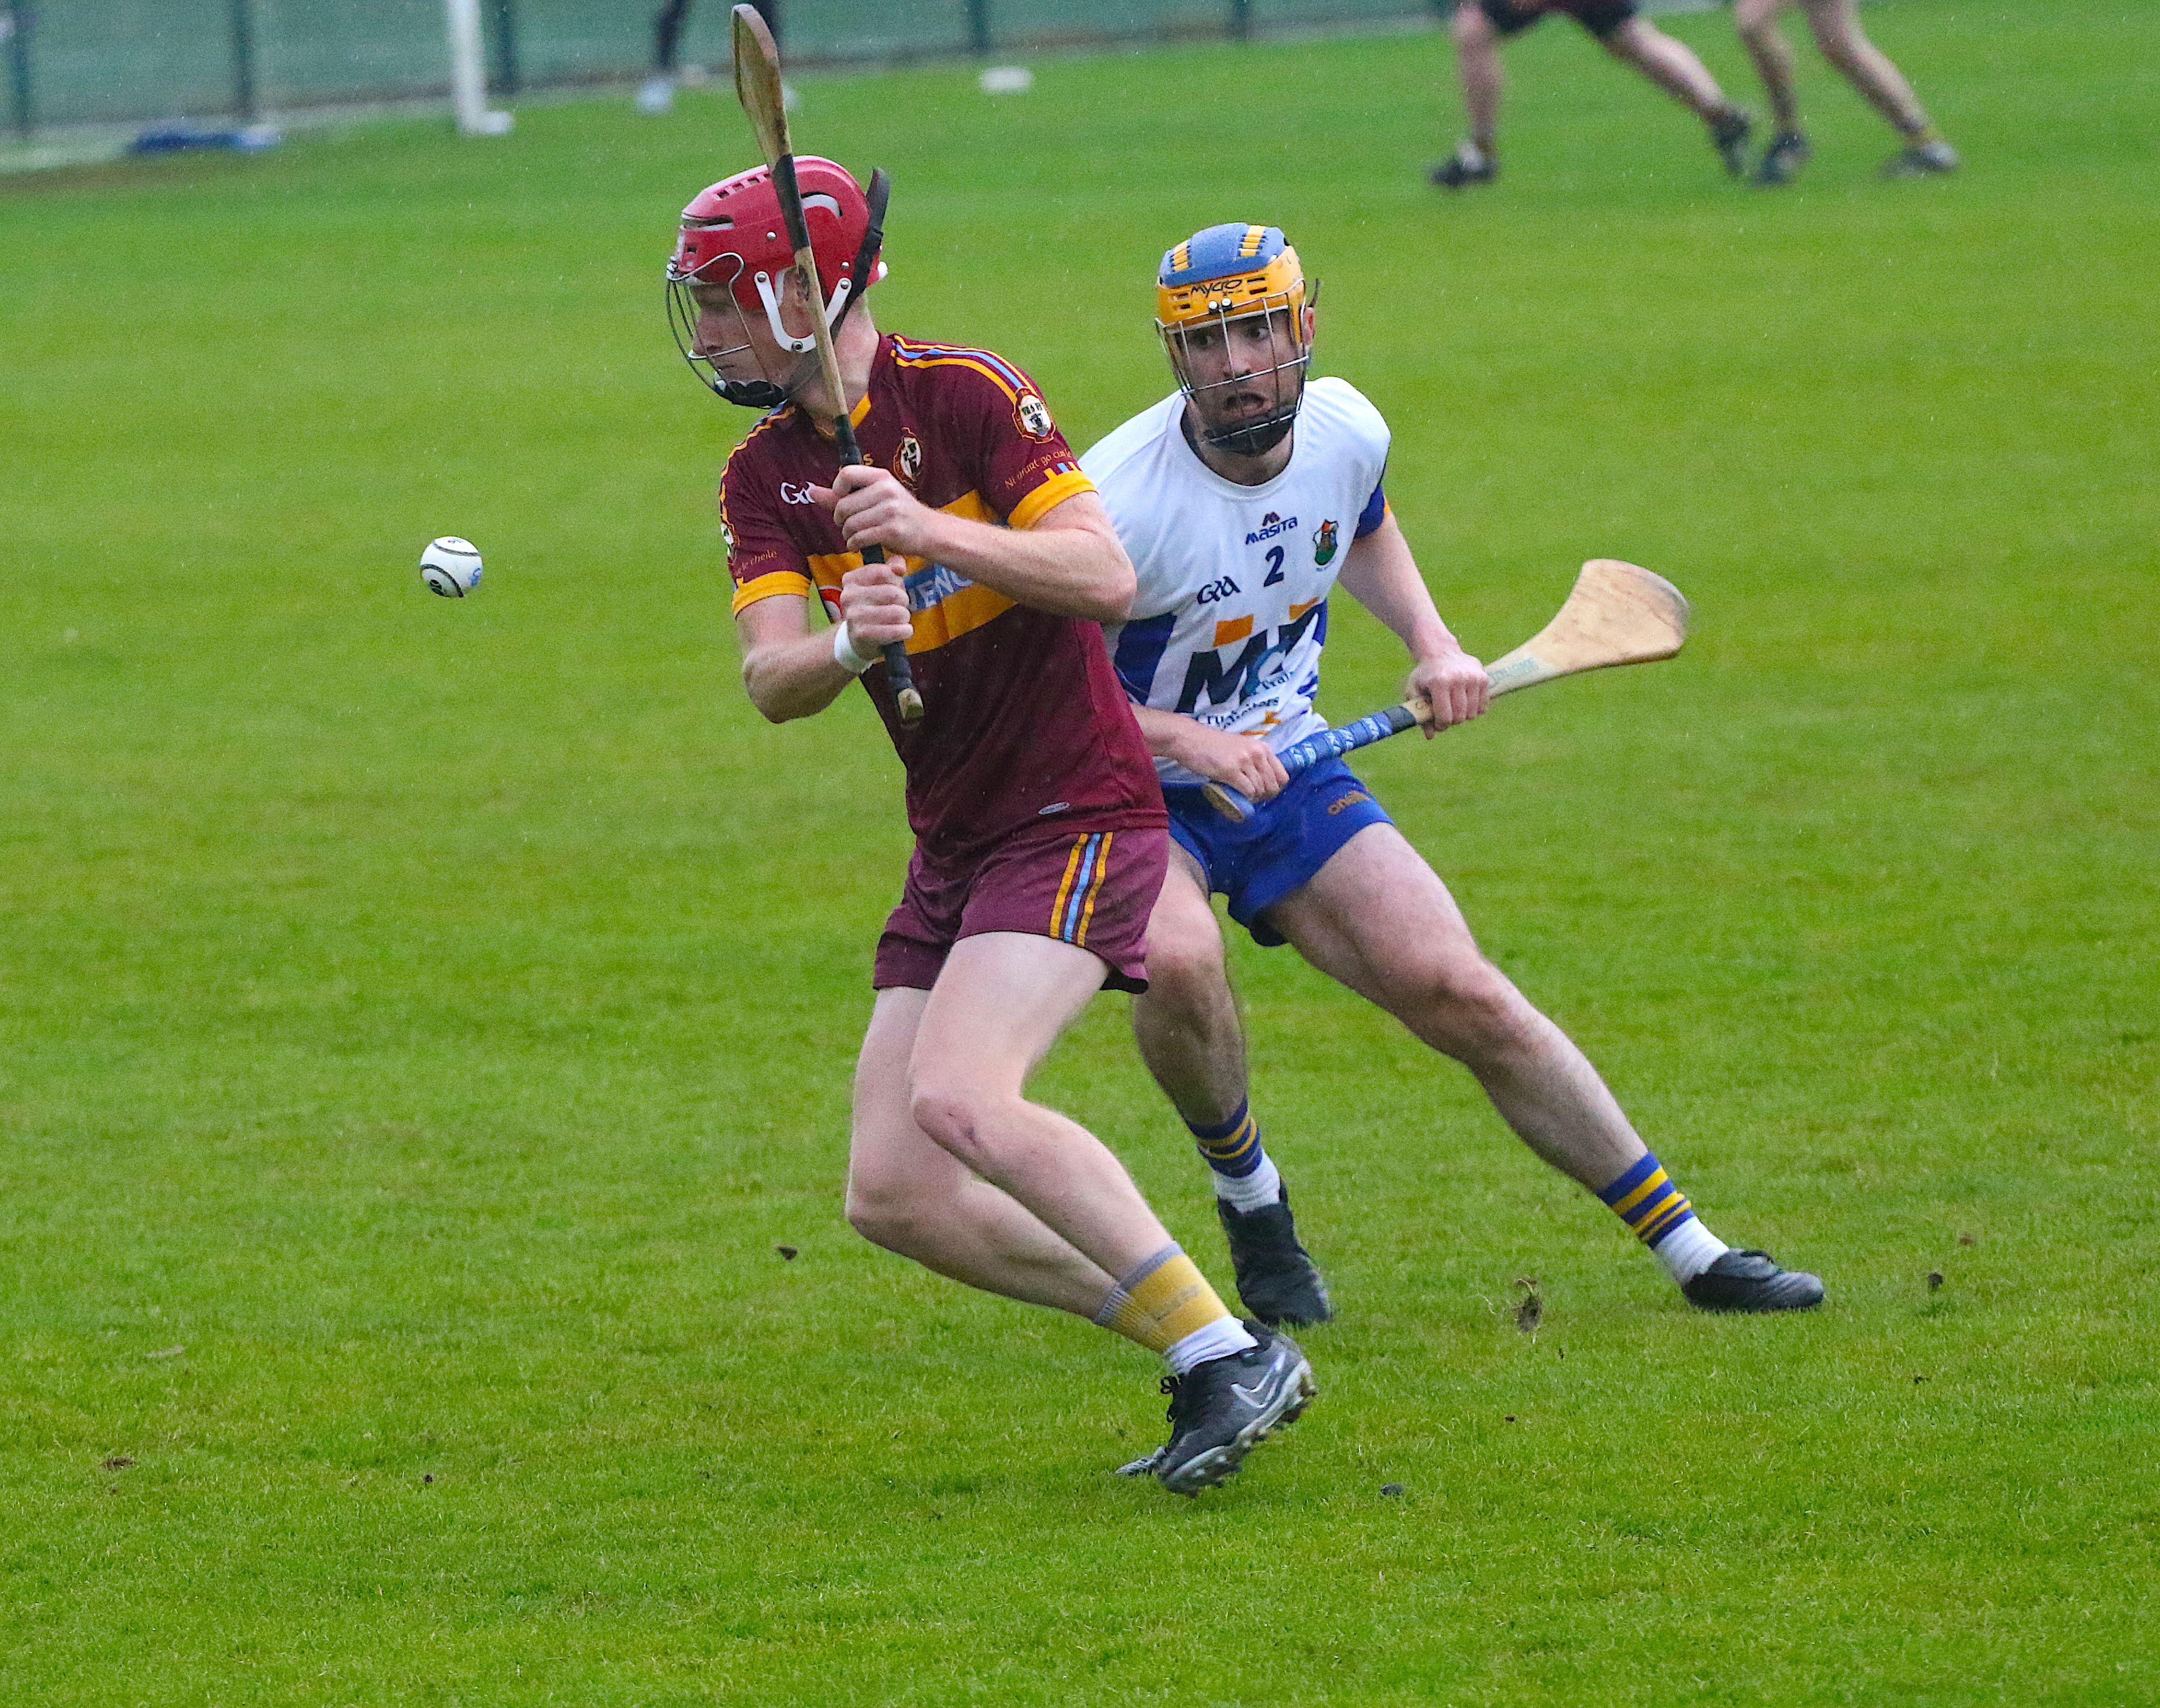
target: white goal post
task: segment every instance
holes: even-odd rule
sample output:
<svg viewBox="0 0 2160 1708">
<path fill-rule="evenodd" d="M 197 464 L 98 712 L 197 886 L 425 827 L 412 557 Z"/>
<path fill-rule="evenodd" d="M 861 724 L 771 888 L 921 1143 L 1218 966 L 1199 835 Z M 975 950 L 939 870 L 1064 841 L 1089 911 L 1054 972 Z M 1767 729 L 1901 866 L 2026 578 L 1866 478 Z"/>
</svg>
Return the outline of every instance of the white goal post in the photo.
<svg viewBox="0 0 2160 1708">
<path fill-rule="evenodd" d="M 515 120 L 510 112 L 488 108 L 479 0 L 444 0 L 452 86 L 458 128 L 465 136 L 502 136 L 511 129 Z"/>
</svg>

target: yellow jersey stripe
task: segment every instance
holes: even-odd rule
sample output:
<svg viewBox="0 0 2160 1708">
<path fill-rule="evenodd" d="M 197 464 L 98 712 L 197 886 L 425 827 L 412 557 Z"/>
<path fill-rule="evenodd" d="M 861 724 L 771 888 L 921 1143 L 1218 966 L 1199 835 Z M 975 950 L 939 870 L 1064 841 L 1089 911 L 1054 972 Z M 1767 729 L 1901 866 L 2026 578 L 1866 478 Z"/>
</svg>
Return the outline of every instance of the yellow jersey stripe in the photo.
<svg viewBox="0 0 2160 1708">
<path fill-rule="evenodd" d="M 1005 378 L 994 369 L 984 363 L 964 357 L 946 356 L 911 356 L 896 352 L 894 359 L 897 364 L 911 367 L 951 365 L 969 368 L 991 379 L 1007 397 L 1017 403 L 1019 394 Z"/>
<path fill-rule="evenodd" d="M 1024 529 L 1031 527 L 1057 505 L 1080 493 L 1095 491 L 1093 482 L 1084 472 L 1074 470 L 1052 475 L 1026 495 L 1015 508 L 1007 521 L 1010 527 Z"/>
<path fill-rule="evenodd" d="M 732 598 L 731 614 L 739 615 L 749 606 L 772 597 L 787 594 L 807 597 L 812 589 L 811 579 L 797 572 L 783 570 L 770 572 L 738 587 Z"/>
</svg>

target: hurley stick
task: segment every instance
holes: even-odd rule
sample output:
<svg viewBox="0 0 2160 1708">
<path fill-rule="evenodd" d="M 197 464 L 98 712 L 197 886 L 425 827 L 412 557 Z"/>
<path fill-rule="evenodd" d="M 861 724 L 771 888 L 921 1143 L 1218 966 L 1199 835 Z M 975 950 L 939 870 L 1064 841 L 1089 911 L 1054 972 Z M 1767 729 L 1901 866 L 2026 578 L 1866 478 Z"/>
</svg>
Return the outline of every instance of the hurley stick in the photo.
<svg viewBox="0 0 2160 1708">
<path fill-rule="evenodd" d="M 865 463 L 849 418 L 847 399 L 824 308 L 826 301 L 804 215 L 785 112 L 777 45 L 755 7 L 738 3 L 733 12 L 733 44 L 736 91 L 772 175 L 795 257 L 796 269 L 809 307 L 815 349 L 823 382 L 839 412 L 832 423 L 842 465 Z M 922 720 L 924 703 L 914 683 L 905 642 L 892 641 L 882 647 L 885 668 L 902 725 L 912 726 Z M 865 563 L 885 563 L 883 548 L 872 543 L 863 550 Z M 852 280 L 850 288 L 858 293 L 867 286 L 867 278 Z"/>
<path fill-rule="evenodd" d="M 1675 586 L 1649 570 L 1619 560 L 1596 559 L 1586 562 L 1561 610 L 1535 636 L 1487 667 L 1492 697 L 1590 670 L 1666 659 L 1678 653 L 1688 634 L 1689 604 Z M 1389 707 L 1343 726 L 1323 731 L 1283 751 L 1280 761 L 1293 777 L 1311 766 L 1432 721 L 1430 704 L 1421 701 Z M 1229 785 L 1210 781 L 1202 787 L 1206 799 L 1226 818 L 1243 822 L 1256 811 L 1253 802 Z"/>
</svg>

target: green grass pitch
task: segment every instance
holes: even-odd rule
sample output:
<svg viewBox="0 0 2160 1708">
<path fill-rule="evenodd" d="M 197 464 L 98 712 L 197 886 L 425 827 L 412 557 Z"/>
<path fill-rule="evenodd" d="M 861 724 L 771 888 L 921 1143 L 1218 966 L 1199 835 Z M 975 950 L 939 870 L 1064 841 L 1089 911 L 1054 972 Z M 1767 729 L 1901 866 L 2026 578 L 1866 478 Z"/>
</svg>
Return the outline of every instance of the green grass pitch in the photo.
<svg viewBox="0 0 2160 1708">
<path fill-rule="evenodd" d="M 2156 87 L 2160 13 L 2130 0 L 1903 0 L 1867 13 L 1971 163 L 1949 182 L 1877 183 L 1889 134 L 1809 56 L 1816 164 L 1780 195 L 1725 182 L 1694 122 L 1557 24 L 1512 46 L 1506 179 L 1445 201 L 1420 176 L 1456 133 L 1449 54 L 1427 34 L 1045 61 L 1030 96 L 984 101 L 965 67 L 804 82 L 798 138 L 896 178 L 884 324 L 997 346 L 1031 368 L 1082 445 L 1162 392 L 1148 283 L 1166 244 L 1215 219 L 1280 221 L 1327 284 L 1321 356 L 1392 418 L 1391 494 L 1448 616 L 1488 657 L 1542 623 L 1586 556 L 1647 563 L 1691 594 L 1698 636 L 1675 663 L 1548 688 L 1438 743 L 1377 749 L 1363 769 L 1458 891 L 1489 950 L 1585 1044 L 1717 1232 L 1825 1274 L 1831 1301 L 1806 1321 L 1702 1320 L 1595 1203 L 1530 1160 L 1456 1072 L 1282 953 L 1234 952 L 1255 1035 L 1258 1105 L 1343 1312 L 1311 1340 L 1322 1399 L 1229 1489 L 1190 1504 L 1105 1474 L 1160 1430 L 1148 1361 L 1087 1326 L 962 1291 L 859 1243 L 840 1219 L 846 1087 L 872 943 L 905 854 L 896 768 L 865 704 L 774 730 L 741 698 L 709 493 L 744 417 L 697 393 L 667 344 L 657 283 L 677 207 L 750 150 L 719 91 L 641 121 L 623 99 L 527 111 L 507 141 L 457 145 L 428 123 L 0 187 L 0 1699 L 20 1705 L 195 1704 L 2139 1704 L 2159 1699 L 2154 863 L 2160 848 Z M 1106 998 L 1046 1068 L 1042 1092 L 1108 1135 L 1212 1272 L 1228 1281 L 1202 1176 Z M 1382 702 L 1397 664 L 1373 623 L 1343 613 L 1324 704 L 1340 718 Z M 490 554 L 476 599 L 428 598 L 413 560 L 446 531 Z M 1752 96 L 1726 16 L 1673 23 Z M 1525 1275 L 1548 1301 L 1534 1337 L 1509 1311 Z"/>
</svg>

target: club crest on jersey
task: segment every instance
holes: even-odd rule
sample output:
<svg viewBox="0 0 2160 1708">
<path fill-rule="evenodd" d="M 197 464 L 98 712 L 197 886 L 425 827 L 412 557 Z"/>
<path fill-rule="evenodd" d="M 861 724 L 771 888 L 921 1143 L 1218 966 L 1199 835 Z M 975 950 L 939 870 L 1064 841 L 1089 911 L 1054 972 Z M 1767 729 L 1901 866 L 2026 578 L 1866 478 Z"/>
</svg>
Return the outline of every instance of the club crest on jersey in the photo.
<svg viewBox="0 0 2160 1708">
<path fill-rule="evenodd" d="M 911 432 L 904 431 L 894 459 L 894 473 L 900 480 L 911 488 L 916 485 L 921 475 L 923 455 L 922 445 Z"/>
<path fill-rule="evenodd" d="M 1024 391 L 1018 395 L 1015 405 L 1015 419 L 1021 433 L 1031 440 L 1040 441 L 1048 439 L 1055 430 L 1053 421 L 1044 401 L 1032 391 Z"/>
<path fill-rule="evenodd" d="M 1244 543 L 1249 545 L 1260 543 L 1282 533 L 1295 530 L 1298 525 L 1298 518 L 1294 515 L 1284 518 L 1270 510 L 1264 514 L 1257 530 L 1249 532 Z"/>
<path fill-rule="evenodd" d="M 1313 543 L 1314 560 L 1316 566 L 1324 566 L 1332 561 L 1337 549 L 1338 525 L 1336 520 L 1328 520 L 1322 522 L 1315 532 Z"/>
</svg>

